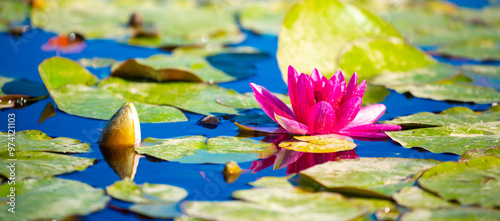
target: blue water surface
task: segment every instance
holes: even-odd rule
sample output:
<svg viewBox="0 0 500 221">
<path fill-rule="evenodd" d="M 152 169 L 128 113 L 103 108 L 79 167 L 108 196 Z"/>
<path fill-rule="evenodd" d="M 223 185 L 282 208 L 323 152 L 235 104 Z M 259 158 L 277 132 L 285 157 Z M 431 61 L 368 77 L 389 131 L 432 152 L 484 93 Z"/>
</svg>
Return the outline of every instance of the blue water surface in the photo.
<svg viewBox="0 0 500 221">
<path fill-rule="evenodd" d="M 48 102 L 55 102 L 48 98 L 25 108 L 17 110 L 3 110 L 0 114 L 0 119 L 6 119 L 1 131 L 7 131 L 7 114 L 12 112 L 16 114 L 16 131 L 31 129 L 40 130 L 53 137 L 63 136 L 77 139 L 91 144 L 92 149 L 90 153 L 78 154 L 78 156 L 97 158 L 97 163 L 84 171 L 61 175 L 56 177 L 81 181 L 102 189 L 120 179 L 103 159 L 98 147 L 95 143 L 106 121 L 78 117 L 56 110 L 56 115 L 39 124 L 38 120 L 42 111 Z M 184 164 L 164 161 L 158 162 L 143 157 L 140 161 L 134 181 L 139 184 L 144 182 L 169 184 L 184 188 L 190 193 L 186 200 L 230 200 L 232 191 L 251 188 L 247 183 L 264 176 L 285 176 L 285 169 L 274 170 L 270 167 L 254 174 L 245 172 L 232 185 L 225 182 L 221 172 L 224 165 L 206 164 Z M 37 67 L 44 59 L 55 56 L 55 52 L 42 52 L 39 47 L 55 34 L 33 29 L 18 39 L 6 34 L 0 34 L 0 75 L 8 77 L 22 78 L 32 81 L 43 83 L 38 73 Z M 247 39 L 236 46 L 251 46 L 270 54 L 269 58 L 255 62 L 257 74 L 246 79 L 220 84 L 220 86 L 233 89 L 239 92 L 250 92 L 249 81 L 263 86 L 274 92 L 287 93 L 287 88 L 281 77 L 275 56 L 277 48 L 277 36 L 257 35 L 247 31 Z M 210 137 L 225 135 L 234 136 L 238 134 L 237 127 L 231 122 L 223 119 L 216 129 L 208 129 L 197 125 L 196 121 L 203 117 L 202 115 L 186 113 L 189 121 L 176 123 L 141 124 L 142 137 L 167 138 L 190 135 L 203 135 Z M 389 120 L 396 117 L 427 111 L 432 112 L 440 112 L 453 106 L 465 106 L 475 110 L 486 110 L 490 105 L 482 105 L 462 103 L 458 104 L 419 98 L 408 98 L 404 95 L 392 92 L 382 103 L 387 106 L 387 111 L 381 120 Z M 145 57 L 166 52 L 156 49 L 131 46 L 108 40 L 87 40 L 88 47 L 80 54 L 70 54 L 62 56 L 73 59 L 100 57 L 122 60 L 130 58 Z M 437 154 L 414 149 L 406 149 L 389 140 L 375 142 L 357 141 L 356 153 L 361 157 L 393 157 L 431 159 L 444 161 L 457 160 L 458 156 L 450 154 Z M 83 220 L 138 220 L 139 218 L 133 213 L 122 212 L 108 207 L 101 211 L 85 216 Z M 477 1 L 455 0 L 453 2 L 469 7 L 479 8 L 487 4 L 486 0 Z M 90 69 L 90 71 L 102 78 L 109 75 L 109 69 Z M 475 64 L 479 62 L 450 60 L 438 58 L 442 61 L 457 65 L 466 63 Z M 130 204 L 117 200 L 111 200 L 110 204 L 122 208 L 127 208 Z M 240 163 L 241 168 L 248 169 L 252 163 Z"/>
</svg>

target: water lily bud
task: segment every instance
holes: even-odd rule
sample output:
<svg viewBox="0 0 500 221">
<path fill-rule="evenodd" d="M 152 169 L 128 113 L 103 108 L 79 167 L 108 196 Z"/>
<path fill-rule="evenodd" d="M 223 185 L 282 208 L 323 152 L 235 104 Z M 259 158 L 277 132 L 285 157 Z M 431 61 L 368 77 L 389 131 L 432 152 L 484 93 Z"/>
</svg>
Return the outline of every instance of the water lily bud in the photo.
<svg viewBox="0 0 500 221">
<path fill-rule="evenodd" d="M 242 170 L 237 163 L 233 161 L 228 161 L 230 162 L 227 162 L 223 170 L 224 178 L 226 182 L 230 184 L 235 182 L 241 174 Z"/>
<path fill-rule="evenodd" d="M 131 103 L 127 103 L 122 106 L 114 116 L 109 120 L 103 129 L 98 140 L 101 146 L 134 146 L 136 147 L 140 145 L 141 141 L 141 133 L 139 120 L 137 112 L 135 106 Z"/>
</svg>

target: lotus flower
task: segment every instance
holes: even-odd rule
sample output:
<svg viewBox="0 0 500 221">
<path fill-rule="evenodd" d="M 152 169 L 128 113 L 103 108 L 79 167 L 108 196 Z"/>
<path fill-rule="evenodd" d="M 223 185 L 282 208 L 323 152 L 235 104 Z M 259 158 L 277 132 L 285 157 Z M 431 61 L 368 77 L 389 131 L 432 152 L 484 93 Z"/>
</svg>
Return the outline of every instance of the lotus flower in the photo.
<svg viewBox="0 0 500 221">
<path fill-rule="evenodd" d="M 329 80 L 316 69 L 314 69 L 311 75 L 304 74 L 300 74 L 291 66 L 289 66 L 288 73 L 288 90 L 292 105 L 292 109 L 265 88 L 256 84 L 250 83 L 257 101 L 267 115 L 282 127 L 273 132 L 282 132 L 283 129 L 290 133 L 297 134 L 328 134 L 332 133 L 345 135 L 354 137 L 371 138 L 383 138 L 387 137 L 384 131 L 393 131 L 402 129 L 399 125 L 374 124 L 384 113 L 386 109 L 385 105 L 381 104 L 376 104 L 368 106 L 362 108 L 362 98 L 364 94 L 366 85 L 366 80 L 357 85 L 358 79 L 356 72 L 351 78 L 347 86 L 343 74 L 339 71 L 332 76 Z M 257 126 L 250 129 L 259 130 Z M 265 133 L 270 131 L 267 127 Z"/>
</svg>

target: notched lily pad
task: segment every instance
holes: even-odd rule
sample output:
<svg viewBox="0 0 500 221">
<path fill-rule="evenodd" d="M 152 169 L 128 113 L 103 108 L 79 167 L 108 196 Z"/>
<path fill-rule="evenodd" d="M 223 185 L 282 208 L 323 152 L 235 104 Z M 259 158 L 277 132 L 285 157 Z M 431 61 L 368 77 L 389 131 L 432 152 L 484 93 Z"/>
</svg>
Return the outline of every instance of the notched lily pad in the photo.
<svg viewBox="0 0 500 221">
<path fill-rule="evenodd" d="M 348 194 L 366 196 L 388 198 L 393 194 L 397 192 L 404 187 L 410 187 L 414 185 L 415 180 L 419 175 L 423 171 L 430 168 L 439 162 L 434 160 L 394 158 L 360 158 L 358 159 L 334 161 L 314 166 L 299 173 L 304 181 L 314 183 L 330 191 L 340 192 Z"/>
<path fill-rule="evenodd" d="M 280 142 L 279 147 L 284 148 L 290 150 L 301 152 L 316 153 L 329 153 L 350 150 L 354 149 L 357 145 L 351 139 L 344 136 L 328 135 L 318 135 L 314 136 L 294 136 L 293 138 L 298 141 L 290 141 Z"/>
<path fill-rule="evenodd" d="M 26 130 L 22 131 L 16 132 L 15 137 L 14 147 L 16 151 L 44 151 L 48 152 L 71 153 L 80 153 L 89 152 L 90 148 L 89 144 L 81 142 L 75 139 L 67 138 L 64 137 L 52 138 L 48 136 L 44 133 L 40 131 L 36 130 Z M 0 152 L 4 151 L 8 151 L 9 144 L 9 133 L 5 132 L 0 132 L 0 136 L 2 139 L 0 142 Z"/>
<path fill-rule="evenodd" d="M 406 148 L 417 147 L 421 147 L 435 153 L 452 153 L 460 155 L 472 149 L 484 149 L 498 145 L 500 138 L 499 128 L 500 114 L 497 109 L 492 108 L 484 113 L 476 113 L 469 109 L 464 107 L 455 107 L 444 111 L 440 114 L 436 114 L 425 112 L 404 117 L 400 117 L 386 123 L 392 124 L 409 125 L 416 127 L 425 127 L 420 129 L 406 130 L 395 132 L 386 132 L 391 138 L 402 145 Z"/>
<path fill-rule="evenodd" d="M 449 200 L 456 200 L 463 205 L 479 205 L 483 207 L 498 207 L 500 204 L 500 200 L 497 196 L 498 190 L 500 186 L 500 158 L 493 156 L 483 156 L 471 160 L 467 162 L 444 162 L 430 169 L 423 174 L 417 182 L 424 188 L 437 194 L 443 198 Z"/>
<path fill-rule="evenodd" d="M 95 159 L 85 158 L 52 153 L 33 151 L 18 151 L 14 153 L 17 160 L 15 163 L 16 167 L 15 179 L 36 178 L 50 176 L 74 172 L 75 171 L 82 171 L 94 164 Z M 7 159 L 14 158 L 7 152 L 0 152 L 0 174 L 8 178 L 11 170 L 6 166 L 10 166 L 13 162 Z"/>
<path fill-rule="evenodd" d="M 32 179 L 21 181 L 16 181 L 15 190 L 15 213 L 8 212 L 10 205 L 1 203 L 0 218 L 7 220 L 50 220 L 55 219 L 59 220 L 72 216 L 82 216 L 105 208 L 106 204 L 109 200 L 102 189 L 97 189 L 92 187 L 87 184 L 75 181 L 50 177 L 39 179 Z M 6 196 L 10 194 L 11 185 L 5 184 L 0 187 L 0 192 L 2 196 Z"/>
<path fill-rule="evenodd" d="M 188 195 L 187 191 L 181 188 L 169 185 L 161 184 L 153 184 L 145 183 L 139 186 L 129 179 L 124 180 L 115 182 L 114 184 L 107 187 L 106 190 L 108 194 L 114 198 L 129 202 L 135 203 L 150 204 L 161 204 L 176 203 L 184 198 Z"/>
<path fill-rule="evenodd" d="M 140 147 L 136 147 L 136 151 L 141 154 L 145 154 L 165 160 L 172 161 L 177 161 L 185 163 L 217 163 L 224 164 L 228 161 L 233 160 L 237 162 L 244 162 L 254 160 L 258 158 L 258 153 L 271 153 L 275 151 L 275 146 L 271 143 L 267 143 L 248 138 L 234 137 L 216 137 L 208 139 L 203 136 L 190 136 L 186 137 L 165 139 L 148 138 L 144 139 Z"/>
</svg>

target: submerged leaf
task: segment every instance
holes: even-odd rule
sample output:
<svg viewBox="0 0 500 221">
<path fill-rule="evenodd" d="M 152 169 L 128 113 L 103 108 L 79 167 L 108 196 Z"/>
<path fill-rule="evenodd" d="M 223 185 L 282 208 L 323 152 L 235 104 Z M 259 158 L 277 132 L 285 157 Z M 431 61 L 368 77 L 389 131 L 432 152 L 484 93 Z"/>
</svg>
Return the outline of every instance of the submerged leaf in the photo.
<svg viewBox="0 0 500 221">
<path fill-rule="evenodd" d="M 1 204 L 0 217 L 6 220 L 51 220 L 56 219 L 60 220 L 72 216 L 83 216 L 99 210 L 104 209 L 109 198 L 105 195 L 103 190 L 94 188 L 87 184 L 75 181 L 49 177 L 40 179 L 32 179 L 21 181 L 16 181 L 15 194 L 15 213 L 8 212 L 9 204 Z M 13 186 L 5 184 L 0 187 L 0 192 L 2 196 L 6 196 L 10 194 L 9 188 Z"/>
<path fill-rule="evenodd" d="M 176 203 L 184 198 L 188 195 L 187 191 L 181 188 L 173 186 L 162 184 L 153 184 L 145 183 L 139 186 L 129 179 L 124 180 L 115 182 L 114 184 L 107 187 L 106 188 L 107 193 L 114 198 L 129 202 L 135 203 L 150 204 L 159 204 Z"/>
<path fill-rule="evenodd" d="M 424 112 L 404 117 L 400 117 L 385 123 L 398 124 L 403 126 L 424 127 L 420 129 L 406 130 L 395 132 L 386 132 L 391 138 L 402 145 L 406 148 L 417 147 L 421 147 L 435 153 L 452 153 L 460 155 L 472 149 L 484 149 L 498 145 L 498 141 L 500 137 L 499 129 L 500 113 L 496 110 L 492 108 L 484 113 L 476 113 L 469 109 L 464 107 L 455 107 L 444 111 L 440 114 Z"/>
</svg>

